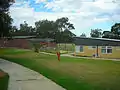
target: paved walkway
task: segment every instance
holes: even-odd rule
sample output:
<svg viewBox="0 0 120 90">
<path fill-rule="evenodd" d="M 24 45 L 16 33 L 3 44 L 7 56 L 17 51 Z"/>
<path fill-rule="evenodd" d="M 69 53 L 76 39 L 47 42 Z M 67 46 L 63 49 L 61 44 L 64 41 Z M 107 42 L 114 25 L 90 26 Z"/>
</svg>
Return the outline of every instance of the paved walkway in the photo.
<svg viewBox="0 0 120 90">
<path fill-rule="evenodd" d="M 75 58 L 80 58 L 89 59 L 102 60 L 109 60 L 116 61 L 120 61 L 120 59 L 115 59 L 105 58 L 101 58 L 89 57 L 83 57 L 75 56 L 71 55 L 74 53 L 70 53 L 66 54 L 61 54 L 61 56 L 63 56 Z M 56 55 L 57 54 L 48 53 L 44 52 L 40 52 L 40 53 L 52 55 Z"/>
<path fill-rule="evenodd" d="M 65 90 L 65 89 L 55 83 L 50 80 L 46 78 L 40 74 L 34 71 L 29 69 L 17 64 L 1 59 L 0 60 L 0 69 L 1 69 L 6 72 L 10 75 L 10 78 L 8 90 Z"/>
</svg>

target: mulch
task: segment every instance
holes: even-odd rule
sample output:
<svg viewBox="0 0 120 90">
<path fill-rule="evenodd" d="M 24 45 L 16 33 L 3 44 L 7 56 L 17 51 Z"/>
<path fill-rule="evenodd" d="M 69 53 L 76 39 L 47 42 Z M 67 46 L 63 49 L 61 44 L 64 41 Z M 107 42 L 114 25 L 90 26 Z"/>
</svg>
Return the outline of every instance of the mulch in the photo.
<svg viewBox="0 0 120 90">
<path fill-rule="evenodd" d="M 0 71 L 0 78 L 5 76 L 7 74 L 2 71 Z"/>
</svg>

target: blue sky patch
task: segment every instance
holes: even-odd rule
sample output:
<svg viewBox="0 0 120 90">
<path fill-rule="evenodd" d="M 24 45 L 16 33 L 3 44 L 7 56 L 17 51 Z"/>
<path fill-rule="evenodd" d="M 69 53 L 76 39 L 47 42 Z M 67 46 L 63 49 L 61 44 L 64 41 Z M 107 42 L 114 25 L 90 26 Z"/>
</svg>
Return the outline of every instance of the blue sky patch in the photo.
<svg viewBox="0 0 120 90">
<path fill-rule="evenodd" d="M 61 0 L 61 2 L 60 2 L 57 0 L 45 0 L 45 3 L 44 0 L 40 0 L 43 2 L 40 2 L 36 3 L 36 0 L 16 0 L 15 3 L 16 4 L 13 4 L 11 8 L 12 8 L 10 12 L 11 15 L 14 20 L 14 25 L 18 25 L 24 21 L 25 20 L 29 23 L 27 24 L 33 25 L 35 21 L 36 20 L 48 18 L 46 19 L 51 20 L 56 20 L 56 18 L 61 17 L 66 17 L 70 18 L 71 16 L 71 21 L 73 22 L 76 29 L 74 31 L 77 36 L 78 36 L 82 33 L 89 35 L 91 29 L 99 28 L 103 30 L 108 30 L 110 31 L 112 25 L 113 25 L 120 22 L 120 6 L 111 5 L 110 3 L 105 3 L 103 2 L 107 0 L 93 0 L 94 1 L 93 3 L 92 0 L 86 0 L 84 1 L 91 1 L 91 4 L 87 2 L 81 3 L 80 4 L 81 0 Z M 50 6 L 46 7 L 45 7 L 48 2 Z M 52 6 L 51 5 L 54 4 L 56 5 Z M 52 4 L 49 2 L 53 2 Z M 81 11 L 76 11 L 79 10 Z M 41 13 L 36 13 L 39 12 Z M 95 15 L 94 13 L 95 11 Z M 56 2 L 57 1 L 59 2 Z M 98 3 L 95 3 L 96 2 Z M 49 8 L 51 9 L 48 9 Z"/>
</svg>

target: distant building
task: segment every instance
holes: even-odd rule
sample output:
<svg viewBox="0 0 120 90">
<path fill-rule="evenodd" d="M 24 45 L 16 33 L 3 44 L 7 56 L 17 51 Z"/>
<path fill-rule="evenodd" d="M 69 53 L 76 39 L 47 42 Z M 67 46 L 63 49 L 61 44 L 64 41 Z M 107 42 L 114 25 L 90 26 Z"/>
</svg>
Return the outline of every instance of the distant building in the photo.
<svg viewBox="0 0 120 90">
<path fill-rule="evenodd" d="M 56 43 L 55 43 L 54 39 L 48 38 L 33 38 L 28 40 L 32 43 L 38 43 L 44 46 L 44 47 L 51 48 L 55 48 L 56 47 Z"/>
<path fill-rule="evenodd" d="M 88 38 L 77 37 L 73 38 L 76 40 L 74 40 L 75 46 L 75 55 L 82 56 L 88 56 L 93 57 L 94 55 L 94 57 L 109 58 L 120 58 L 120 40 L 112 39 L 98 38 Z"/>
<path fill-rule="evenodd" d="M 32 48 L 34 43 L 40 43 L 38 44 L 44 43 L 48 46 L 46 47 L 56 47 L 56 44 L 54 43 L 54 39 L 45 38 L 47 39 L 36 38 L 36 36 L 14 36 L 13 38 L 9 40 L 5 39 L 0 39 L 0 47 L 4 47 L 15 48 L 30 49 Z"/>
</svg>

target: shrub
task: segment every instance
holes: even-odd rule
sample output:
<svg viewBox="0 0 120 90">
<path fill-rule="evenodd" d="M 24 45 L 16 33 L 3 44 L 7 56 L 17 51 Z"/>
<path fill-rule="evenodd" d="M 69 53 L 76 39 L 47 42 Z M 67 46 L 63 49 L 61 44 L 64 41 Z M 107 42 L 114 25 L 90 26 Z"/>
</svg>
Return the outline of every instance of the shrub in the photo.
<svg viewBox="0 0 120 90">
<path fill-rule="evenodd" d="M 7 90 L 8 88 L 9 75 L 1 70 L 0 71 L 0 90 Z"/>
</svg>

